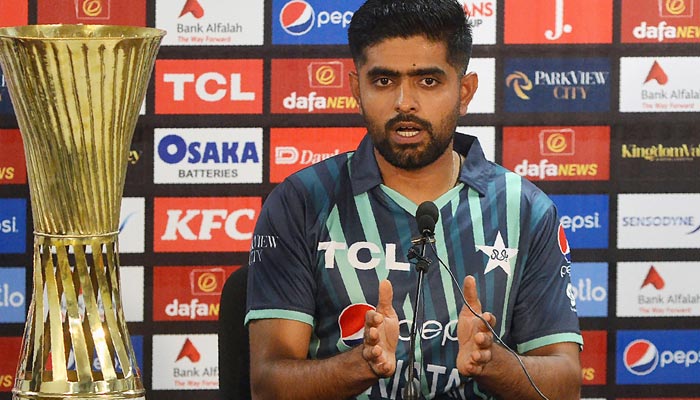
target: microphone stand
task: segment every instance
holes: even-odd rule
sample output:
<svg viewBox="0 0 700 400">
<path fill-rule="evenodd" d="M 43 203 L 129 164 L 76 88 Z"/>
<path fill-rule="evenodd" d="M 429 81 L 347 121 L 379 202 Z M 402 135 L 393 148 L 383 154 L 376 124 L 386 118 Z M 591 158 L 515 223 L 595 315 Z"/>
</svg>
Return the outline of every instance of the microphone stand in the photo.
<svg viewBox="0 0 700 400">
<path fill-rule="evenodd" d="M 434 238 L 432 238 L 429 232 L 425 232 L 421 237 L 413 240 L 412 243 L 421 245 L 421 250 L 419 255 L 412 246 L 408 253 L 409 260 L 416 259 L 415 267 L 418 273 L 418 278 L 416 290 L 416 305 L 414 317 L 411 325 L 410 338 L 410 347 L 408 361 L 408 372 L 407 381 L 402 394 L 403 400 L 418 400 L 420 392 L 419 385 L 415 378 L 415 352 L 417 328 L 417 322 L 422 297 L 424 276 L 427 271 L 431 261 L 425 257 L 427 243 L 434 243 Z"/>
</svg>

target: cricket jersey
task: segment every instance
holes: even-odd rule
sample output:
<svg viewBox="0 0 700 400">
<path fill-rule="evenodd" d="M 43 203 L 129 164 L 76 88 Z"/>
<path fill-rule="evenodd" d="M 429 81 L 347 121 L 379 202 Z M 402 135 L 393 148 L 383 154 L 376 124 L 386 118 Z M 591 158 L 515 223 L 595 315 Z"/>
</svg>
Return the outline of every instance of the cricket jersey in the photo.
<svg viewBox="0 0 700 400">
<path fill-rule="evenodd" d="M 497 319 L 496 333 L 512 348 L 521 353 L 554 343 L 571 342 L 582 344 L 570 275 L 570 251 L 553 202 L 538 188 L 518 175 L 486 159 L 477 138 L 457 133 L 453 148 L 465 157 L 457 185 L 434 201 L 440 213 L 434 231 L 435 242 L 427 247 L 425 253 L 430 263 L 424 278 L 421 306 L 416 313 L 416 289 L 418 274 L 409 255 L 413 239 L 420 236 L 415 218 L 417 204 L 383 184 L 370 136 L 365 136 L 356 151 L 335 156 L 295 173 L 274 189 L 266 200 L 256 226 L 251 248 L 246 322 L 256 319 L 279 318 L 301 321 L 313 327 L 308 358 L 327 358 L 363 343 L 364 313 L 378 304 L 378 282 L 388 278 L 394 288 L 393 306 L 398 314 L 400 331 L 396 372 L 392 377 L 381 379 L 357 399 L 400 399 L 405 384 L 411 322 L 416 320 L 418 331 L 415 358 L 422 393 L 427 399 L 468 398 L 490 398 L 473 379 L 460 375 L 455 367 L 458 347 L 456 326 L 463 301 L 459 289 L 467 275 L 474 275 L 483 311 L 493 312 Z"/>
</svg>

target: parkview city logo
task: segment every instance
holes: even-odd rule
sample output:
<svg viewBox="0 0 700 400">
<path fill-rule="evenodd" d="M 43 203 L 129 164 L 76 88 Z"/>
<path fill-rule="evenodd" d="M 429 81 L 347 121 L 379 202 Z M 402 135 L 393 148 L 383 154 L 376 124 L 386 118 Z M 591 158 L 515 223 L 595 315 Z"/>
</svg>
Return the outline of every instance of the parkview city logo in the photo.
<svg viewBox="0 0 700 400">
<path fill-rule="evenodd" d="M 700 0 L 623 0 L 621 11 L 621 42 L 626 43 L 695 43 L 700 42 L 700 26 L 698 18 L 700 11 Z"/>
<path fill-rule="evenodd" d="M 620 111 L 625 112 L 694 112 L 700 110 L 700 82 L 695 77 L 695 72 L 700 66 L 700 57 L 659 57 L 655 58 L 643 57 L 622 57 L 620 61 Z"/>
<path fill-rule="evenodd" d="M 155 85 L 156 89 L 155 110 L 157 114 L 262 114 L 263 63 L 260 59 L 230 60 L 157 60 L 155 67 Z"/>
<path fill-rule="evenodd" d="M 531 180 L 556 181 L 609 180 L 609 162 L 610 128 L 606 126 L 536 127 L 503 127 L 503 166 Z"/>
<path fill-rule="evenodd" d="M 583 385 L 604 385 L 607 381 L 607 331 L 581 331 L 585 345 L 582 352 L 580 353 L 582 372 L 582 381 Z"/>
<path fill-rule="evenodd" d="M 0 129 L 0 158 L 0 185 L 7 184 L 27 184 L 26 165 L 22 139 L 19 129 Z"/>
<path fill-rule="evenodd" d="M 146 0 L 57 0 L 53 1 L 37 1 L 37 22 L 41 24 L 53 24 L 57 23 L 70 24 L 102 24 L 117 25 L 146 26 Z"/>
<path fill-rule="evenodd" d="M 352 59 L 274 59 L 271 61 L 272 75 L 271 112 L 276 113 L 298 114 L 339 113 L 359 113 L 359 107 L 351 92 L 348 75 L 349 71 L 354 70 Z"/>
<path fill-rule="evenodd" d="M 306 167 L 341 153 L 355 150 L 359 144 L 366 131 L 365 128 L 270 128 L 270 183 L 280 183 L 288 176 Z"/>
<path fill-rule="evenodd" d="M 26 25 L 28 22 L 28 0 L 0 0 L 0 10 L 3 10 L 0 14 L 0 27 Z"/>
<path fill-rule="evenodd" d="M 249 252 L 253 229 L 261 208 L 261 197 L 184 197 L 180 198 L 154 198 L 154 252 Z"/>
<path fill-rule="evenodd" d="M 573 58 L 569 59 L 523 58 L 515 58 L 505 60 L 504 79 L 505 111 L 510 112 L 548 112 L 553 109 L 563 112 L 599 112 L 608 111 L 610 107 L 611 72 L 609 60 L 602 58 Z"/>
<path fill-rule="evenodd" d="M 504 43 L 509 44 L 571 44 L 594 43 L 612 43 L 613 11 L 613 0 L 588 0 L 584 2 L 575 0 L 531 0 L 529 1 L 513 1 L 505 2 L 504 17 Z M 533 13 L 537 18 L 525 18 Z"/>
<path fill-rule="evenodd" d="M 363 0 L 273 0 L 272 5 L 272 44 L 316 45 L 327 44 L 347 44 L 347 29 L 355 10 L 362 6 Z"/>
<path fill-rule="evenodd" d="M 459 0 L 463 7 L 472 28 L 473 40 L 473 44 L 478 45 L 492 45 L 496 44 L 497 20 L 497 1 L 493 0 Z"/>
<path fill-rule="evenodd" d="M 262 128 L 215 128 L 165 129 L 156 128 L 154 132 L 154 184 L 209 184 L 262 183 Z"/>
<path fill-rule="evenodd" d="M 219 315 L 221 291 L 228 276 L 239 267 L 227 266 L 191 267 L 167 266 L 167 267 L 154 267 L 154 290 L 153 317 L 155 321 L 183 321 L 194 320 L 201 321 L 208 320 L 213 321 L 218 320 Z"/>
<path fill-rule="evenodd" d="M 152 385 L 154 390 L 218 390 L 219 373 L 218 368 L 218 343 L 216 334 L 192 334 L 188 335 L 153 335 L 153 352 Z"/>
<path fill-rule="evenodd" d="M 697 345 L 700 340 L 700 330 L 647 330 L 645 331 L 617 331 L 617 354 L 616 383 L 645 385 L 656 384 L 700 384 L 700 356 Z"/>
<path fill-rule="evenodd" d="M 618 262 L 617 271 L 617 315 L 621 317 L 693 317 L 700 316 L 700 290 L 694 280 L 687 278 L 694 275 L 700 266 L 699 262 Z"/>
<path fill-rule="evenodd" d="M 243 0 L 230 0 L 225 2 L 213 0 L 170 0 L 156 2 L 156 27 L 168 31 L 161 44 L 179 46 L 221 46 L 244 45 L 262 45 L 264 40 L 264 2 L 254 2 Z"/>
<path fill-rule="evenodd" d="M 4 355 L 0 359 L 0 392 L 11 392 L 14 385 L 17 368 L 17 360 L 19 360 L 22 343 L 22 337 L 0 337 L 0 354 Z"/>
</svg>

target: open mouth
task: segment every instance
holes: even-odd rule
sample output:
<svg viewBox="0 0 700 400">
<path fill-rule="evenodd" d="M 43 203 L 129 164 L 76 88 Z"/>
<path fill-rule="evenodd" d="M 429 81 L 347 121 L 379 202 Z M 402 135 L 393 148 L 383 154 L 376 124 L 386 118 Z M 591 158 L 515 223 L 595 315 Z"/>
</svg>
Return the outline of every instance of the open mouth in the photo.
<svg viewBox="0 0 700 400">
<path fill-rule="evenodd" d="M 419 134 L 423 129 L 420 125 L 414 123 L 408 122 L 398 123 L 394 130 L 398 135 L 402 137 L 407 138 L 413 137 Z"/>
</svg>

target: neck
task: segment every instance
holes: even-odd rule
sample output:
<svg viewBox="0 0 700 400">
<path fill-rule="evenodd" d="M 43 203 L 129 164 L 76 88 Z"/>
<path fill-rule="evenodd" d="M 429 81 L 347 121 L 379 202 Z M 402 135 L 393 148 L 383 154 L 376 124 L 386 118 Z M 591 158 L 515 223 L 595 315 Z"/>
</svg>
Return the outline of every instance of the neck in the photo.
<svg viewBox="0 0 700 400">
<path fill-rule="evenodd" d="M 382 176 L 384 185 L 398 192 L 416 204 L 420 204 L 425 201 L 433 201 L 454 187 L 459 175 L 461 163 L 461 158 L 450 146 L 440 157 L 428 166 L 415 170 L 407 170 L 396 167 L 390 164 L 375 150 L 375 154 Z"/>
</svg>

